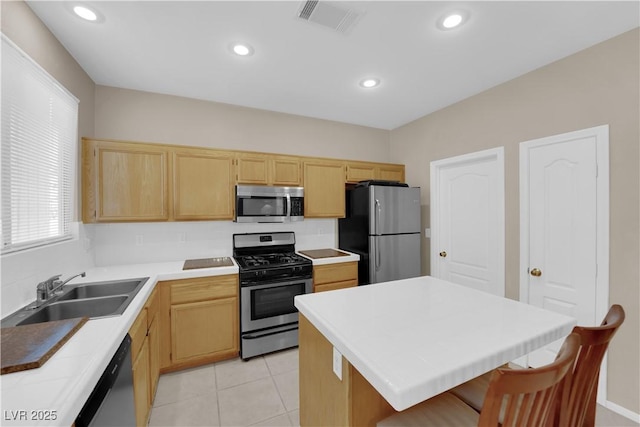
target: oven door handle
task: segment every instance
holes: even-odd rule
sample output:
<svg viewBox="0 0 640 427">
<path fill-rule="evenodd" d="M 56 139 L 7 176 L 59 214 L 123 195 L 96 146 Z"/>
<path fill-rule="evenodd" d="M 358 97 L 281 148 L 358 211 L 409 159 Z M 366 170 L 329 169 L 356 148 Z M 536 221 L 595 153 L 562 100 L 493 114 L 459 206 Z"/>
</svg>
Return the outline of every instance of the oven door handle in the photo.
<svg viewBox="0 0 640 427">
<path fill-rule="evenodd" d="M 272 335 L 274 335 L 286 332 L 298 330 L 298 324 L 296 323 L 292 325 L 287 325 L 282 327 L 271 329 L 267 331 L 260 332 L 254 333 L 248 333 L 242 334 L 242 339 L 246 339 L 248 340 L 253 339 L 257 339 Z"/>
</svg>

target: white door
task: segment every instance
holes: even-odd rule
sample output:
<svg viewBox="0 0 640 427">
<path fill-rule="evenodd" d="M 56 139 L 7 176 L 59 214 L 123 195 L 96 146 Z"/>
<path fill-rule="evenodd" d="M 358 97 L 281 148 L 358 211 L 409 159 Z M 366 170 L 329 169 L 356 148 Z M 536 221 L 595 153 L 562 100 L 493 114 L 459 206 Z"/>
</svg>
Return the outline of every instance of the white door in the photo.
<svg viewBox="0 0 640 427">
<path fill-rule="evenodd" d="M 578 324 L 588 326 L 600 324 L 597 310 L 598 292 L 599 245 L 608 246 L 600 234 L 599 213 L 598 203 L 608 196 L 599 192 L 598 175 L 604 173 L 606 168 L 598 167 L 599 146 L 604 138 L 608 139 L 608 127 L 584 130 L 523 143 L 520 146 L 521 190 L 521 252 L 522 270 L 521 299 L 533 305 L 575 317 Z M 529 355 L 528 366 L 537 367 L 551 362 L 555 357 L 561 344 L 562 339 Z"/>
<path fill-rule="evenodd" d="M 431 275 L 456 283 L 501 296 L 505 295 L 504 274 L 504 172 L 503 147 L 499 148 L 447 159 L 431 162 Z"/>
</svg>

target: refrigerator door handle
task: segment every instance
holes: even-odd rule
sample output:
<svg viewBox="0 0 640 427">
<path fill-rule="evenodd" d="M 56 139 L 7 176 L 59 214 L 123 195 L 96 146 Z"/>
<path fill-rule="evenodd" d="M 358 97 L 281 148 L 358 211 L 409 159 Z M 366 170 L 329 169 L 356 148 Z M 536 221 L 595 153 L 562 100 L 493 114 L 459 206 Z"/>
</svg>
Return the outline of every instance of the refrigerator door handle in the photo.
<svg viewBox="0 0 640 427">
<path fill-rule="evenodd" d="M 375 199 L 375 210 L 374 214 L 375 228 L 375 234 L 378 235 L 379 233 L 379 220 L 381 208 L 381 204 L 379 200 L 380 199 Z"/>
<path fill-rule="evenodd" d="M 376 242 L 375 247 L 376 254 L 375 252 L 375 269 L 377 273 L 380 269 L 381 264 L 380 249 L 380 245 Z"/>
</svg>

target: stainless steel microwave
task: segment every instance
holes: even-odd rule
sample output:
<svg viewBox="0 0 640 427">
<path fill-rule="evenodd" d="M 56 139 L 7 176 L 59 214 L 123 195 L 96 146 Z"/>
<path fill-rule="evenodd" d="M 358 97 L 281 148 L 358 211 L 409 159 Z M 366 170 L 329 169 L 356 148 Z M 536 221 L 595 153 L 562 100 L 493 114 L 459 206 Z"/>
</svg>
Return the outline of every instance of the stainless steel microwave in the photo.
<svg viewBox="0 0 640 427">
<path fill-rule="evenodd" d="M 276 223 L 300 221 L 304 220 L 304 187 L 251 186 L 247 185 L 236 185 L 235 221 L 240 223 L 243 222 L 257 222 Z"/>
</svg>

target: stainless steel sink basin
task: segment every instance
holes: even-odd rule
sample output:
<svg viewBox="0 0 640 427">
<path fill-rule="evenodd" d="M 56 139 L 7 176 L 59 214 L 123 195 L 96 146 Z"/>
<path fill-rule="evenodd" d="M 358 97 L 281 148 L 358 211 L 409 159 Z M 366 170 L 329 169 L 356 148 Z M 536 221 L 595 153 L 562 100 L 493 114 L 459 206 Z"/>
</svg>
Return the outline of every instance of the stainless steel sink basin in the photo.
<svg viewBox="0 0 640 427">
<path fill-rule="evenodd" d="M 77 285 L 64 292 L 57 300 L 58 301 L 72 300 L 81 299 L 101 297 L 117 295 L 128 294 L 134 291 L 140 284 L 140 279 L 136 280 L 129 280 L 113 282 L 105 282 L 82 285 Z"/>
<path fill-rule="evenodd" d="M 119 309 L 130 298 L 126 295 L 115 296 L 56 302 L 47 305 L 42 308 L 18 323 L 17 325 L 31 324 L 82 317 L 88 317 L 92 318 L 105 316 L 114 315 Z"/>
<path fill-rule="evenodd" d="M 141 278 L 78 284 L 65 286 L 61 294 L 52 298 L 42 305 L 34 309 L 34 303 L 28 305 L 2 320 L 2 327 L 7 327 L 75 318 L 82 317 L 96 318 L 120 315 L 124 312 L 130 303 L 147 281 L 149 277 Z"/>
</svg>

